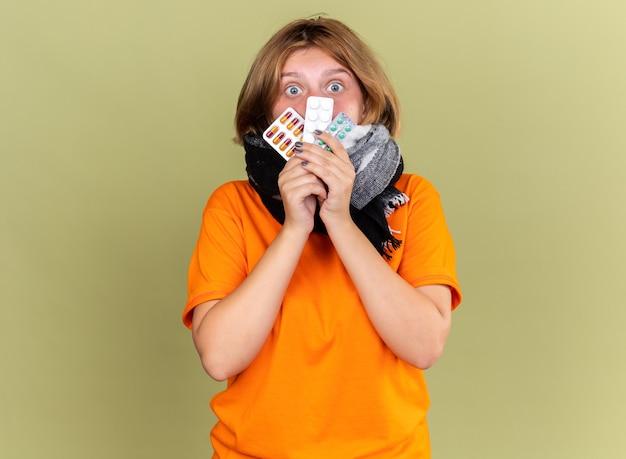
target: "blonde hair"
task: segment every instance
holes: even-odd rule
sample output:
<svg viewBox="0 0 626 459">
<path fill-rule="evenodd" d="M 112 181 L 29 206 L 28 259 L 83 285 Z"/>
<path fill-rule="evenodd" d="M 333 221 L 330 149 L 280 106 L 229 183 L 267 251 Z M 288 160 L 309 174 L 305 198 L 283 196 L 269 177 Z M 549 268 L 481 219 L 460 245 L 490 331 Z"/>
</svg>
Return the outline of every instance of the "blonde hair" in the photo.
<svg viewBox="0 0 626 459">
<path fill-rule="evenodd" d="M 241 143 L 245 134 L 260 134 L 272 123 L 272 108 L 279 95 L 280 74 L 286 60 L 294 51 L 316 47 L 325 51 L 343 66 L 352 71 L 359 83 L 363 94 L 365 109 L 362 124 L 376 123 L 385 125 L 393 138 L 398 134 L 400 127 L 400 114 L 399 101 L 391 83 L 372 50 L 356 33 L 340 21 L 324 17 L 316 17 L 293 21 L 276 32 L 258 53 L 252 65 L 239 95 L 235 117 L 236 142 Z"/>
</svg>

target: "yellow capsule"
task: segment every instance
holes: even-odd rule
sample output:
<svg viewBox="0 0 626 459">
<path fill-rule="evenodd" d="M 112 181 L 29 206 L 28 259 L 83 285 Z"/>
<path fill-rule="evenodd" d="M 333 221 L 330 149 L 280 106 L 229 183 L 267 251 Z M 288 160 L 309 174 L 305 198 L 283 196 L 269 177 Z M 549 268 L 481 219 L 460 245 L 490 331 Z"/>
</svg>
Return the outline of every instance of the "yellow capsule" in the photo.
<svg viewBox="0 0 626 459">
<path fill-rule="evenodd" d="M 292 140 L 288 138 L 280 145 L 279 149 L 282 151 L 283 151 L 291 144 Z"/>
<path fill-rule="evenodd" d="M 284 137 L 285 134 L 282 132 L 280 132 L 274 139 L 272 142 L 277 145 Z"/>
<path fill-rule="evenodd" d="M 273 128 L 266 133 L 266 137 L 269 138 L 271 138 L 278 130 L 278 126 L 273 126 Z"/>
<path fill-rule="evenodd" d="M 288 112 L 287 112 L 280 118 L 280 122 L 284 124 L 292 115 L 292 112 L 290 111 Z"/>
</svg>

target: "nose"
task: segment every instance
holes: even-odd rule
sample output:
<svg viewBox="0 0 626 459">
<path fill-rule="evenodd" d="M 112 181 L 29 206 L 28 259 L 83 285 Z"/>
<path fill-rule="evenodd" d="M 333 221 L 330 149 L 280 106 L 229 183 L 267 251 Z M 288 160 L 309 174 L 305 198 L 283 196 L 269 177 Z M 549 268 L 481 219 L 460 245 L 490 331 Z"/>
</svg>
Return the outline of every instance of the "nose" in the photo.
<svg viewBox="0 0 626 459">
<path fill-rule="evenodd" d="M 334 106 L 334 99 L 320 91 L 310 91 L 307 95 L 306 99 L 300 101 L 292 107 L 304 118 L 305 116 L 308 103 L 310 97 L 318 97 L 326 99 L 331 99 Z M 334 109 L 331 115 L 334 116 Z"/>
<path fill-rule="evenodd" d="M 296 104 L 292 105 L 292 106 L 301 117 L 303 118 L 305 117 L 306 107 L 306 100 L 302 100 L 304 101 L 300 101 Z"/>
<path fill-rule="evenodd" d="M 319 91 L 308 91 L 307 93 L 307 97 L 300 100 L 299 99 L 298 103 L 293 107 L 304 119 L 309 97 L 313 96 L 322 97 L 321 92 Z"/>
<path fill-rule="evenodd" d="M 320 88 L 314 88 L 307 91 L 308 97 L 314 96 L 319 97 L 325 97 L 319 89 Z"/>
</svg>

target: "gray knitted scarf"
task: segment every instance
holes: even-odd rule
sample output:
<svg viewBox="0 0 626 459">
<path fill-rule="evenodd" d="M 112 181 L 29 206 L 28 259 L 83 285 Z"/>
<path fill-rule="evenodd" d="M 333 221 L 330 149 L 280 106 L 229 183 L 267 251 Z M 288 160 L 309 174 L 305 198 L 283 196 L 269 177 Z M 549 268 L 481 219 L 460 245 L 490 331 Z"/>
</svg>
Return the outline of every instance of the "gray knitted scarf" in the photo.
<svg viewBox="0 0 626 459">
<path fill-rule="evenodd" d="M 351 198 L 351 215 L 355 223 L 384 258 L 391 258 L 393 251 L 401 245 L 401 241 L 395 238 L 387 222 L 387 218 L 399 207 L 408 202 L 409 198 L 393 186 L 403 172 L 403 162 L 398 145 L 389 135 L 387 128 L 382 125 L 357 126 L 358 134 L 350 137 L 355 140 L 343 144 L 355 168 L 356 175 Z M 278 175 L 286 163 L 263 139 L 261 135 L 245 135 L 244 140 L 244 147 L 246 154 L 246 168 L 249 181 L 272 216 L 280 223 L 284 222 L 284 210 L 277 183 Z M 326 234 L 326 230 L 318 214 L 316 213 L 314 231 Z"/>
</svg>

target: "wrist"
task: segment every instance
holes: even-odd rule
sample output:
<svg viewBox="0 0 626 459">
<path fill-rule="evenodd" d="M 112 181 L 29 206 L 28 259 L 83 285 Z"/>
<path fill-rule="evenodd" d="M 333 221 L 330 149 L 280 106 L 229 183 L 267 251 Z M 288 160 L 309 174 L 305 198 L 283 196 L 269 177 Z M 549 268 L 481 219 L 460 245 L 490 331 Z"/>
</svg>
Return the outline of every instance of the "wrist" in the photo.
<svg viewBox="0 0 626 459">
<path fill-rule="evenodd" d="M 281 230 L 277 236 L 292 244 L 300 244 L 304 245 L 308 239 L 309 236 L 312 230 L 312 225 L 305 225 L 292 222 L 286 220 L 283 225 Z"/>
<path fill-rule="evenodd" d="M 344 237 L 348 237 L 355 232 L 362 233 L 358 227 L 354 222 L 350 216 L 346 218 L 337 218 L 324 220 L 325 225 L 329 236 L 333 239 Z"/>
</svg>

